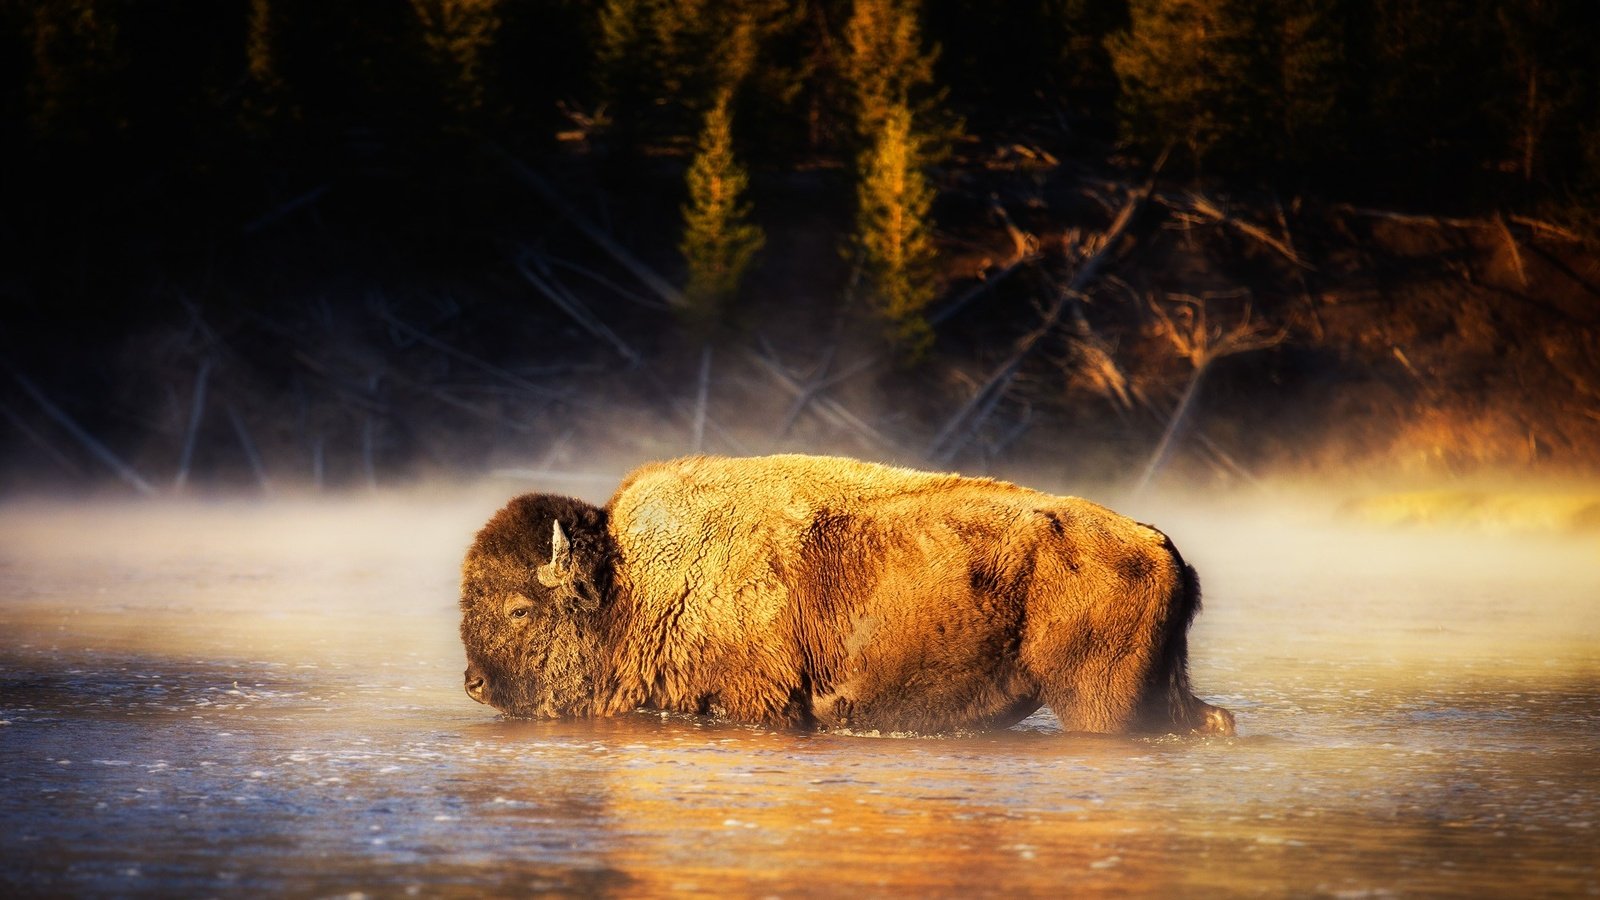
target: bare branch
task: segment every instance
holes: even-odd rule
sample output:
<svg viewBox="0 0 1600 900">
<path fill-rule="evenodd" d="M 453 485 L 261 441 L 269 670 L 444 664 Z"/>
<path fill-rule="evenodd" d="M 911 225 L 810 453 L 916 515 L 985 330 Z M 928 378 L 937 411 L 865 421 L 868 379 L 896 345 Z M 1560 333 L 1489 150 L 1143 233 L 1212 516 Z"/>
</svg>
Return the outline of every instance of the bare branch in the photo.
<svg viewBox="0 0 1600 900">
<path fill-rule="evenodd" d="M 95 457 L 142 495 L 153 495 L 155 490 L 137 471 L 123 461 L 101 442 L 94 437 L 51 400 L 29 379 L 21 373 L 13 370 L 12 375 L 24 392 L 28 394 L 46 415 L 69 433 Z"/>
<path fill-rule="evenodd" d="M 197 373 L 189 417 L 184 440 L 180 453 L 178 469 L 174 479 L 173 487 L 177 490 L 182 490 L 187 481 L 200 425 L 203 418 L 209 378 L 214 362 L 210 356 L 204 358 Z"/>
<path fill-rule="evenodd" d="M 1549 237 L 1575 243 L 1591 243 L 1591 239 L 1575 232 L 1548 222 L 1519 215 L 1513 215 L 1508 218 L 1512 223 L 1520 225 L 1534 232 Z"/>
<path fill-rule="evenodd" d="M 1499 227 L 1494 220 L 1435 216 L 1420 214 L 1414 214 L 1343 204 L 1332 206 L 1333 211 L 1368 218 L 1374 218 L 1408 224 L 1465 229 L 1494 229 Z M 1512 224 L 1518 225 L 1544 237 L 1575 243 L 1592 243 L 1590 239 L 1578 233 L 1554 224 L 1522 215 L 1511 215 L 1504 218 Z"/>
<path fill-rule="evenodd" d="M 263 460 L 242 416 L 230 401 L 225 404 L 225 411 L 229 419 L 241 448 L 260 487 L 265 491 L 270 487 Z"/>
<path fill-rule="evenodd" d="M 1149 304 L 1159 319 L 1178 353 L 1191 361 L 1193 370 L 1153 452 L 1133 490 L 1136 495 L 1144 491 L 1167 462 L 1184 427 L 1202 383 L 1213 362 L 1228 356 L 1270 348 L 1283 342 L 1287 336 L 1287 330 L 1266 331 L 1262 325 L 1252 322 L 1252 312 L 1247 302 L 1237 325 L 1225 331 L 1208 328 L 1206 313 L 1207 304 L 1202 299 L 1183 295 L 1169 295 L 1169 299 L 1179 302 L 1187 313 L 1187 326 L 1181 328 L 1161 305 L 1152 299 Z"/>
<path fill-rule="evenodd" d="M 1301 294 L 1301 298 L 1309 314 L 1318 341 L 1323 339 L 1325 331 L 1321 315 L 1311 294 L 1308 281 L 1303 268 L 1296 266 L 1294 272 Z M 1289 222 L 1280 198 L 1275 193 L 1273 200 L 1276 215 L 1286 245 L 1291 252 L 1298 256 Z"/>
<path fill-rule="evenodd" d="M 84 476 L 83 469 L 58 449 L 18 414 L 7 405 L 0 403 L 0 414 L 12 423 L 14 427 L 43 451 L 65 471 L 75 476 Z"/>
<path fill-rule="evenodd" d="M 871 444 L 890 451 L 899 452 L 895 442 L 835 401 L 824 396 L 814 396 L 811 402 L 819 417 L 831 425 L 853 432 Z M 753 350 L 747 349 L 743 352 L 749 360 L 779 383 L 781 387 L 795 397 L 806 395 L 806 387 L 797 381 L 775 361 Z"/>
<path fill-rule="evenodd" d="M 552 207 L 599 247 L 632 274 L 670 307 L 683 309 L 689 306 L 688 301 L 678 289 L 583 216 L 542 176 L 493 142 L 484 142 L 484 149 L 491 156 L 503 164 L 515 177 L 537 193 Z"/>
<path fill-rule="evenodd" d="M 1141 494 L 1168 460 L 1180 428 L 1184 423 L 1209 365 L 1208 360 L 1194 368 L 1158 442 L 1133 490 L 1134 495 Z"/>
<path fill-rule="evenodd" d="M 418 329 L 396 317 L 384 308 L 373 312 L 381 319 L 426 345 L 508 383 L 537 396 L 551 398 L 563 398 L 565 393 L 540 386 L 503 368 L 467 353 Z M 297 355 L 315 371 L 325 374 L 326 370 L 313 360 L 296 351 Z"/>
<path fill-rule="evenodd" d="M 712 346 L 708 343 L 702 347 L 697 396 L 692 429 L 692 452 L 699 454 L 703 448 L 712 357 Z"/>
<path fill-rule="evenodd" d="M 245 224 L 242 229 L 244 234 L 249 235 L 259 232 L 304 207 L 312 205 L 322 198 L 331 188 L 332 184 L 324 184 L 296 197 L 274 209 Z"/>
<path fill-rule="evenodd" d="M 1226 225 L 1270 248 L 1284 257 L 1295 267 L 1315 272 L 1315 267 L 1304 261 L 1289 244 L 1257 225 L 1229 214 L 1214 201 L 1195 191 L 1188 191 L 1178 196 L 1162 194 L 1156 197 L 1157 201 L 1177 212 L 1191 213 L 1205 219 Z"/>
<path fill-rule="evenodd" d="M 1132 193 L 1107 230 L 1096 239 L 1083 245 L 1087 255 L 1072 277 L 1058 292 L 1054 304 L 1044 316 L 1040 326 L 1020 339 L 1009 356 L 962 407 L 946 421 L 929 444 L 925 456 L 937 462 L 948 462 L 965 445 L 967 438 L 999 404 L 994 395 L 1002 393 L 1010 386 L 1023 362 L 1057 326 L 1070 304 L 1076 305 L 1082 293 L 1098 276 L 1129 227 L 1139 209 L 1150 196 L 1168 152 L 1163 152 L 1143 186 Z"/>
<path fill-rule="evenodd" d="M 1510 252 L 1514 268 L 1522 286 L 1527 287 L 1529 283 L 1519 247 L 1507 224 L 1506 219 L 1503 214 L 1497 214 L 1494 220 Z"/>
<path fill-rule="evenodd" d="M 538 253 L 536 259 L 542 271 L 552 267 L 559 267 L 583 276 L 608 289 L 621 298 L 644 308 L 659 311 L 666 311 L 670 308 L 662 301 L 643 296 L 627 289 L 594 270 L 563 259 Z"/>
<path fill-rule="evenodd" d="M 519 259 L 514 265 L 524 279 L 554 303 L 574 321 L 596 338 L 609 345 L 632 366 L 638 367 L 643 359 L 635 350 L 613 331 L 578 298 L 552 278 L 542 277 Z"/>
</svg>

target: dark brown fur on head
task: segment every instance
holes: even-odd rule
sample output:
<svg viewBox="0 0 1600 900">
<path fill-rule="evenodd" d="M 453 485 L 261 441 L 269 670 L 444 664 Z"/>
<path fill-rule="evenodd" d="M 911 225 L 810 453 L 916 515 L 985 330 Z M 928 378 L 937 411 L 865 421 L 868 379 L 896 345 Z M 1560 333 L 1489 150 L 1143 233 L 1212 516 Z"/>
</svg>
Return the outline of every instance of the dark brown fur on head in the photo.
<svg viewBox="0 0 1600 900">
<path fill-rule="evenodd" d="M 486 701 L 509 716 L 585 715 L 593 699 L 599 643 L 597 634 L 610 587 L 613 546 L 606 525 L 606 511 L 575 499 L 556 495 L 527 494 L 514 499 L 492 517 L 478 533 L 463 562 L 461 592 L 461 635 L 471 671 L 484 677 Z M 571 565 L 553 586 L 551 576 L 553 524 L 558 522 L 571 548 Z"/>
</svg>

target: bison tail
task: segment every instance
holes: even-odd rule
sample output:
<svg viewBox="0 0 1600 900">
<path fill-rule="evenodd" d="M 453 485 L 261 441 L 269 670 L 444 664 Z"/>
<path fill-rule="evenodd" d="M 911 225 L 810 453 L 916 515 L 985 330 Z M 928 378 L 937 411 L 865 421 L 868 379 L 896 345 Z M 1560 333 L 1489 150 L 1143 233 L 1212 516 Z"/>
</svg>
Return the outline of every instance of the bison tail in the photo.
<svg viewBox="0 0 1600 900">
<path fill-rule="evenodd" d="M 1171 723 L 1181 726 L 1189 726 L 1201 711 L 1202 704 L 1191 692 L 1187 664 L 1188 651 L 1187 636 L 1189 629 L 1202 604 L 1201 588 L 1197 571 L 1185 562 L 1169 538 L 1164 545 L 1180 575 L 1174 594 L 1170 599 L 1161 646 L 1152 675 L 1150 698 L 1153 706 L 1160 702 L 1157 698 L 1164 695 L 1166 713 Z"/>
</svg>

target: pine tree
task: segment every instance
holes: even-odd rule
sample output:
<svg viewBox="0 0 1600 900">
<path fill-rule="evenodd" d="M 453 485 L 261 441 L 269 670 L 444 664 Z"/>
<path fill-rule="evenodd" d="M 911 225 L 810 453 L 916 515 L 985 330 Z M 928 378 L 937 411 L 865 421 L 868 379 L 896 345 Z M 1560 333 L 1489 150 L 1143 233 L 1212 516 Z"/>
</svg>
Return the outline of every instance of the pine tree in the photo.
<svg viewBox="0 0 1600 900">
<path fill-rule="evenodd" d="M 929 218 L 934 194 L 921 170 L 923 159 L 923 140 L 913 131 L 911 110 L 902 104 L 887 107 L 870 150 L 864 155 L 858 193 L 856 240 L 863 267 L 872 287 L 877 312 L 888 324 L 890 337 L 907 358 L 916 359 L 931 345 L 933 336 L 924 312 L 937 296 L 933 272 L 934 252 Z"/>
<path fill-rule="evenodd" d="M 1299 166 L 1313 166 L 1325 163 L 1341 165 L 1346 161 L 1349 142 L 1344 138 L 1349 128 L 1350 80 L 1344 17 L 1347 0 L 1278 0 L 1273 15 L 1277 35 L 1275 68 L 1279 75 L 1277 99 L 1273 111 L 1273 130 L 1281 135 L 1278 155 L 1284 163 Z"/>
<path fill-rule="evenodd" d="M 246 69 L 248 80 L 242 119 L 245 127 L 253 131 L 265 130 L 268 122 L 283 114 L 282 103 L 285 93 L 285 86 L 279 68 L 277 40 L 278 23 L 273 0 L 250 0 L 246 28 Z"/>
<path fill-rule="evenodd" d="M 657 0 L 651 12 L 649 23 L 656 52 L 655 59 L 657 86 L 661 96 L 667 98 L 680 98 L 692 92 L 693 85 L 703 78 L 708 69 L 714 69 L 717 63 L 712 53 L 720 25 L 728 19 L 728 11 L 716 8 L 710 0 Z"/>
<path fill-rule="evenodd" d="M 931 84 L 937 51 L 923 51 L 918 21 L 916 0 L 855 0 L 845 31 L 846 52 L 843 75 L 853 94 L 857 133 L 870 142 L 896 107 L 910 107 L 915 91 Z"/>
<path fill-rule="evenodd" d="M 705 116 L 696 154 L 687 175 L 689 199 L 683 210 L 684 232 L 680 248 L 690 272 L 684 294 L 690 304 L 689 316 L 701 327 L 708 327 L 725 312 L 765 242 L 763 231 L 750 221 L 750 206 L 743 200 L 748 184 L 748 175 L 733 154 L 731 134 L 731 90 L 722 92 Z"/>
<path fill-rule="evenodd" d="M 1111 3 L 1104 0 L 1044 0 L 1050 26 L 1045 33 L 1049 35 L 1060 34 L 1053 68 L 1059 73 L 1060 86 L 1068 98 L 1077 98 L 1079 108 L 1109 121 L 1112 104 L 1117 92 L 1117 80 L 1107 45 L 1107 37 L 1127 26 L 1128 6 L 1126 0 Z"/>
<path fill-rule="evenodd" d="M 601 100 L 614 124 L 613 133 L 624 147 L 662 138 L 673 143 L 696 132 L 710 101 L 731 85 L 744 82 L 756 65 L 755 52 L 775 34 L 794 27 L 798 20 L 785 0 L 608 0 L 599 7 L 596 25 L 598 35 L 596 61 Z M 763 67 L 779 71 L 784 67 L 765 60 Z M 762 88 L 774 88 L 766 79 L 762 79 Z"/>
<path fill-rule="evenodd" d="M 33 72 L 28 85 L 32 124 L 38 133 L 86 139 L 96 132 L 118 129 L 122 124 L 127 111 L 119 108 L 117 75 L 127 67 L 117 23 L 106 0 L 43 0 L 34 7 L 31 25 Z"/>
<path fill-rule="evenodd" d="M 600 5 L 597 15 L 598 40 L 596 47 L 598 70 L 597 81 L 603 93 L 614 94 L 623 89 L 622 79 L 626 74 L 624 66 L 635 57 L 643 39 L 646 0 L 606 0 Z"/>
<path fill-rule="evenodd" d="M 908 360 L 917 358 L 932 344 L 932 332 L 924 313 L 936 296 L 930 216 L 934 193 L 922 170 L 932 159 L 934 139 L 918 121 L 933 117 L 933 103 L 924 101 L 919 109 L 913 93 L 931 83 L 935 53 L 922 50 L 915 0 L 856 0 L 845 30 L 847 49 L 845 74 L 855 99 L 855 128 L 865 147 L 857 157 L 857 207 L 853 246 L 872 293 L 874 311 L 884 320 L 890 339 Z"/>
<path fill-rule="evenodd" d="M 1270 138 L 1267 124 L 1271 103 L 1266 93 L 1273 80 L 1265 63 L 1268 57 L 1260 39 L 1264 32 L 1259 0 L 1132 0 L 1129 30 L 1110 41 L 1113 63 L 1123 89 L 1119 106 L 1124 136 L 1151 150 L 1175 141 L 1197 162 L 1262 146 Z"/>
<path fill-rule="evenodd" d="M 1072 111 L 1075 127 L 1086 124 L 1086 113 L 1104 114 L 1114 97 L 1116 84 L 1104 43 L 1108 35 L 1126 26 L 1126 0 L 1041 0 L 1007 4 L 1003 15 L 996 15 L 993 0 L 923 0 L 923 33 L 940 48 L 934 76 L 960 107 L 989 126 L 1015 124 L 1019 115 L 1034 116 L 1042 112 Z"/>
<path fill-rule="evenodd" d="M 1431 185 L 1438 189 L 1458 191 L 1475 180 L 1490 155 L 1500 149 L 1500 133 L 1486 126 L 1485 106 L 1496 61 L 1488 46 L 1498 40 L 1492 16 L 1485 16 L 1486 0 L 1371 0 L 1363 27 L 1366 33 L 1361 56 L 1352 62 L 1364 89 L 1358 105 L 1365 120 L 1350 130 L 1362 141 L 1356 152 L 1409 186 Z"/>
<path fill-rule="evenodd" d="M 1506 124 L 1509 143 L 1519 177 L 1529 185 L 1542 180 L 1560 184 L 1582 163 L 1583 132 L 1600 129 L 1595 112 L 1600 106 L 1600 63 L 1595 56 L 1595 41 L 1600 38 L 1600 27 L 1581 5 L 1555 0 L 1526 0 L 1501 6 L 1496 16 L 1504 44 L 1498 115 Z"/>
<path fill-rule="evenodd" d="M 498 14 L 499 0 L 412 0 L 412 7 L 423 29 L 423 39 L 436 67 L 446 73 L 447 94 L 451 105 L 458 116 L 469 117 L 483 110 L 486 94 L 486 81 L 483 70 L 485 56 L 501 24 Z"/>
</svg>

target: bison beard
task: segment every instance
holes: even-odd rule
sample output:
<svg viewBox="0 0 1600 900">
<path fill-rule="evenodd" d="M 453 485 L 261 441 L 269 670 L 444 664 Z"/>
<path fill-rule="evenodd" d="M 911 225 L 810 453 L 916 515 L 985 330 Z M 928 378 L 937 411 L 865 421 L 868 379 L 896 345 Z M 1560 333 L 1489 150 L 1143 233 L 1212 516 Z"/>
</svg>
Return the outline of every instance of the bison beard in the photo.
<svg viewBox="0 0 1600 900">
<path fill-rule="evenodd" d="M 789 455 L 744 459 L 696 457 L 645 466 L 628 476 L 604 509 L 562 496 L 529 494 L 512 500 L 480 530 L 463 563 L 461 633 L 467 654 L 468 695 L 513 716 L 602 716 L 644 707 L 803 727 L 931 732 L 1007 727 L 1047 704 L 1068 730 L 1102 732 L 1135 730 L 1233 734 L 1233 715 L 1193 697 L 1187 674 L 1187 630 L 1200 605 L 1199 581 L 1164 534 L 1087 501 L 1044 494 L 1003 482 L 899 469 L 840 458 Z"/>
</svg>

